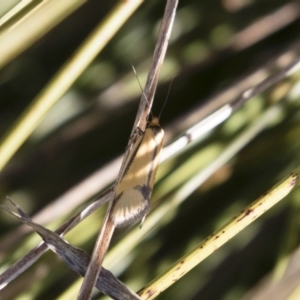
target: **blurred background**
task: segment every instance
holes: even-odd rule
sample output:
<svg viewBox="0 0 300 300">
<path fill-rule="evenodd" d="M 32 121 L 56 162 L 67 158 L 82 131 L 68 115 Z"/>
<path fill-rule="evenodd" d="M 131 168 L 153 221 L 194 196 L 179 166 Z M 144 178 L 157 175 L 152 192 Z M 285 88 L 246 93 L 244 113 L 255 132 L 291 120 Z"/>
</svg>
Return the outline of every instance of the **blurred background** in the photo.
<svg viewBox="0 0 300 300">
<path fill-rule="evenodd" d="M 128 141 L 141 95 L 141 90 L 131 67 L 135 67 L 142 86 L 144 86 L 166 1 L 151 0 L 143 3 L 66 93 L 48 113 L 36 129 L 0 172 L 0 202 L 4 204 L 7 194 L 31 216 L 38 215 L 36 221 L 53 230 L 113 183 L 118 168 L 109 164 L 123 154 Z M 168 269 L 171 265 L 299 165 L 300 155 L 299 73 L 281 81 L 270 89 L 252 99 L 202 141 L 186 147 L 184 151 L 160 166 L 152 203 L 152 213 L 204 168 L 209 166 L 231 142 L 270 107 L 278 104 L 281 112 L 269 125 L 218 171 L 190 194 L 149 232 L 126 255 L 123 260 L 111 267 L 112 272 L 136 291 Z M 300 55 L 300 5 L 298 1 L 268 0 L 239 0 L 207 1 L 187 0 L 179 2 L 172 35 L 154 101 L 153 114 L 158 115 L 170 89 L 166 105 L 161 115 L 161 124 L 166 133 L 166 145 L 221 105 L 232 101 L 248 88 L 278 72 Z M 300 269 L 298 255 L 300 194 L 298 189 L 227 243 L 159 296 L 157 299 L 265 299 L 272 285 L 277 299 L 299 299 Z M 90 33 L 112 10 L 117 1 L 104 2 L 90 0 L 79 7 L 0 70 L 0 135 L 3 141 L 11 127 Z M 0 299 L 74 299 L 70 286 L 80 278 L 49 250 L 32 267 L 0 291 Z M 41 240 L 37 236 L 13 219 L 0 212 L 0 274 Z M 70 243 L 91 253 L 105 208 L 98 210 L 65 237 Z M 115 232 L 111 247 L 120 243 L 133 230 L 126 228 Z M 0 4 L 0 11 L 3 17 L 15 4 L 16 0 Z M 76 201 L 64 201 L 64 195 L 76 188 Z M 1 35 L 13 25 L 7 22 L 0 29 Z M 96 293 L 93 299 L 105 299 Z M 50 206 L 60 200 L 59 206 Z M 24 14 L 34 9 L 34 4 Z"/>
</svg>

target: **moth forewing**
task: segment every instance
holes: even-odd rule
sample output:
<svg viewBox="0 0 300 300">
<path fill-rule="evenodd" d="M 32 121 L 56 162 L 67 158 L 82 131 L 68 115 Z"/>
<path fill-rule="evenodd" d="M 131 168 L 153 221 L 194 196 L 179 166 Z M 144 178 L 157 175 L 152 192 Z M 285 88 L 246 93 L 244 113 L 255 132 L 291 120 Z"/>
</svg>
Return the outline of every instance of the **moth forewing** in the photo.
<svg viewBox="0 0 300 300">
<path fill-rule="evenodd" d="M 124 170 L 118 181 L 115 191 L 115 201 L 112 209 L 111 218 L 116 227 L 120 227 L 128 225 L 141 219 L 146 215 L 150 208 L 150 199 L 159 162 L 159 158 L 163 143 L 164 131 L 160 126 L 157 118 L 154 118 L 148 125 L 144 133 L 142 132 L 141 136 L 136 139 L 135 143 L 132 147 L 132 154 L 129 154 L 124 166 Z"/>
</svg>

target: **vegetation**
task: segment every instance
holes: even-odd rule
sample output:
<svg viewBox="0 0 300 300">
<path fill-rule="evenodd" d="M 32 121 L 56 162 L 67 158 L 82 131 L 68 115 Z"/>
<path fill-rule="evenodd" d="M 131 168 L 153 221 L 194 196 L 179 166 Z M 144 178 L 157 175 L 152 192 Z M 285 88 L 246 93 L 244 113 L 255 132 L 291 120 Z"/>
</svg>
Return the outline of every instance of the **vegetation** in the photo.
<svg viewBox="0 0 300 300">
<path fill-rule="evenodd" d="M 284 68 L 297 59 L 300 50 L 299 29 L 300 6 L 298 2 L 277 0 L 243 1 L 188 1 L 179 2 L 173 31 L 154 102 L 153 113 L 158 115 L 170 89 L 166 105 L 161 115 L 161 124 L 166 134 L 166 146 L 202 119 L 226 103 L 232 102 L 250 88 L 277 74 L 281 74 L 280 80 L 266 89 L 266 85 L 226 121 L 200 140 L 195 141 L 160 165 L 152 201 L 152 209 L 141 230 L 138 226 L 116 230 L 104 266 L 133 290 L 138 291 L 168 270 L 214 232 L 229 222 L 250 204 L 287 176 L 300 165 L 299 73 L 287 74 Z M 121 157 L 127 144 L 142 92 L 131 68 L 132 63 L 143 86 L 149 68 L 165 3 L 161 1 L 121 1 L 113 4 L 96 1 L 32 1 L 18 10 L 13 0 L 0 5 L 0 97 L 0 196 L 4 205 L 7 194 L 36 222 L 54 230 L 112 185 L 117 175 Z M 156 299 L 299 299 L 299 275 L 299 188 L 295 190 L 263 215 L 160 294 Z M 0 291 L 1 299 L 75 299 L 82 281 L 58 256 L 48 251 L 31 267 Z M 39 243 L 41 239 L 29 228 L 1 212 L 0 216 L 0 274 Z M 97 210 L 64 237 L 69 243 L 91 254 L 105 211 L 104 207 Z M 113 39 L 95 41 L 90 32 L 102 34 L 105 27 Z M 91 45 L 91 52 L 84 52 L 83 45 Z M 129 6 L 127 22 L 123 10 Z M 105 299 L 99 294 L 95 293 L 94 299 Z M 226 155 L 219 165 L 214 164 Z M 234 149 L 238 140 L 240 149 Z"/>
</svg>

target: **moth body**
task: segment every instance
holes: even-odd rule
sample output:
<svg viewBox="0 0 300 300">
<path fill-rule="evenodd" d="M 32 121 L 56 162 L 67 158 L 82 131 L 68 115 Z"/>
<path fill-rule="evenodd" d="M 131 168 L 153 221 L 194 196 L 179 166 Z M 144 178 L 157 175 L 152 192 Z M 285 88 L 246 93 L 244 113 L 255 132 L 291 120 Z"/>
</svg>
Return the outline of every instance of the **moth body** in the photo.
<svg viewBox="0 0 300 300">
<path fill-rule="evenodd" d="M 112 210 L 111 219 L 116 227 L 122 227 L 143 219 L 150 209 L 150 199 L 159 162 L 159 158 L 163 143 L 164 131 L 160 126 L 157 118 L 154 118 L 147 126 L 145 132 L 139 130 L 131 148 L 130 153 L 126 159 L 124 166 L 124 170 L 120 177 L 115 190 L 115 201 Z"/>
</svg>

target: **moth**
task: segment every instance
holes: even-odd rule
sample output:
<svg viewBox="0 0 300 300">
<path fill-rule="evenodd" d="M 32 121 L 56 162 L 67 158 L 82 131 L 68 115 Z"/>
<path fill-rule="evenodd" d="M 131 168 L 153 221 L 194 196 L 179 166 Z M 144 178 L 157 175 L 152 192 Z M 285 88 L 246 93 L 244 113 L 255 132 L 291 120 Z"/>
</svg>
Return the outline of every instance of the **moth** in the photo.
<svg viewBox="0 0 300 300">
<path fill-rule="evenodd" d="M 150 208 L 150 200 L 158 167 L 160 155 L 163 143 L 164 132 L 159 123 L 158 118 L 154 117 L 148 124 L 144 132 L 138 127 L 136 131 L 133 140 L 132 145 L 127 158 L 125 159 L 123 171 L 120 175 L 115 190 L 115 199 L 110 217 L 116 228 L 117 227 L 122 227 L 140 220 L 143 221 Z"/>
</svg>

